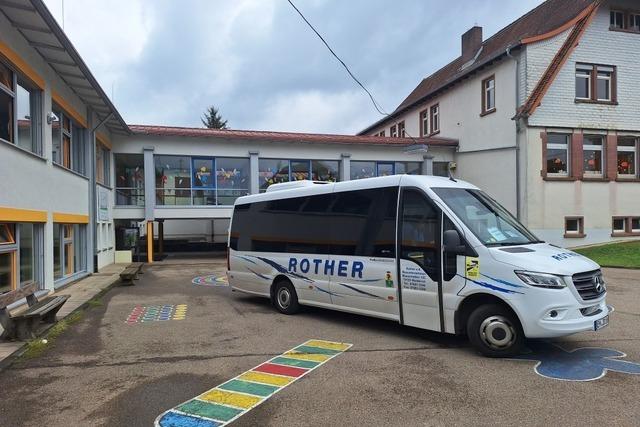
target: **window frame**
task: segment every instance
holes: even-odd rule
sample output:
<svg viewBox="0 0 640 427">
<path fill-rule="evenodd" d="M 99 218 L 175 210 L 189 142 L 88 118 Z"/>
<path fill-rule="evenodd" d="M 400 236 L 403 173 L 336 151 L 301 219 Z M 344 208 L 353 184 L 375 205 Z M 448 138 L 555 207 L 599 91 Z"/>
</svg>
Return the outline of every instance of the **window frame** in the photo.
<svg viewBox="0 0 640 427">
<path fill-rule="evenodd" d="M 640 160 L 640 138 L 632 136 L 621 136 L 619 135 L 617 139 L 616 150 L 616 158 L 617 178 L 621 180 L 627 180 L 640 179 L 640 172 L 638 167 L 638 163 Z M 634 169 L 635 169 L 633 174 L 626 174 L 620 173 L 619 166 L 619 154 L 633 152 L 634 165 Z M 625 138 L 629 139 L 633 138 L 634 142 L 634 146 L 624 146 L 620 145 L 620 140 Z"/>
<path fill-rule="evenodd" d="M 640 228 L 633 228 L 633 221 L 640 220 L 640 216 L 612 216 L 612 228 L 611 237 L 621 237 L 640 236 Z M 623 220 L 623 229 L 615 229 L 615 222 Z"/>
<path fill-rule="evenodd" d="M 403 120 L 397 123 L 398 135 L 399 138 L 405 138 L 406 136 L 406 132 L 405 121 Z"/>
<path fill-rule="evenodd" d="M 42 157 L 43 153 L 42 122 L 42 90 L 32 83 L 28 78 L 24 77 L 20 71 L 10 63 L 0 60 L 0 64 L 7 68 L 11 73 L 12 87 L 8 87 L 0 83 L 0 91 L 11 97 L 12 118 L 11 123 L 11 136 L 10 140 L 0 138 L 0 141 L 10 144 L 20 149 L 36 155 Z M 19 105 L 18 86 L 29 93 L 30 134 L 31 142 L 31 148 L 26 148 L 19 143 L 19 126 L 18 109 Z"/>
<path fill-rule="evenodd" d="M 430 135 L 436 134 L 440 132 L 440 113 L 439 102 L 431 106 L 429 110 L 430 112 Z"/>
<path fill-rule="evenodd" d="M 625 11 L 617 9 L 611 9 L 610 12 L 610 24 L 609 26 L 610 30 L 622 30 L 626 29 L 625 21 L 626 13 Z M 619 16 L 621 21 L 620 22 L 620 27 L 616 26 L 617 22 L 618 14 Z"/>
<path fill-rule="evenodd" d="M 140 153 L 113 153 L 114 163 L 114 185 L 114 205 L 118 207 L 144 207 L 145 203 L 145 194 L 148 190 L 145 188 L 144 167 L 144 154 Z M 137 186 L 131 186 L 132 181 L 131 178 L 125 180 L 125 184 L 129 186 L 118 186 L 119 179 L 125 177 L 124 173 L 121 176 L 118 172 L 118 157 L 128 157 L 131 156 L 142 159 L 140 163 L 136 165 L 138 170 L 134 169 L 134 173 L 141 175 L 141 179 L 137 179 L 133 180 L 133 184 L 142 184 Z M 127 203 L 120 203 L 121 199 L 127 201 Z M 124 193 L 120 194 L 119 191 L 124 191 Z M 133 199 L 134 203 L 130 203 Z"/>
<path fill-rule="evenodd" d="M 635 26 L 633 20 L 635 19 L 633 18 L 640 19 L 640 10 L 616 9 L 610 9 L 609 24 L 609 30 L 614 31 L 631 33 L 640 34 L 640 26 Z M 620 21 L 618 26 L 618 17 Z"/>
<path fill-rule="evenodd" d="M 390 137 L 394 138 L 398 137 L 397 126 L 395 123 L 394 125 L 390 126 Z"/>
<path fill-rule="evenodd" d="M 495 74 L 494 74 L 482 80 L 481 85 L 481 116 L 485 116 L 492 113 L 496 112 L 496 89 Z M 489 100 L 491 91 L 492 93 L 493 106 L 489 107 Z M 487 86 L 492 82 L 492 86 Z"/>
<path fill-rule="evenodd" d="M 604 135 L 594 134 L 585 134 L 583 137 L 583 148 L 582 146 L 583 154 L 582 158 L 583 166 L 583 179 L 601 179 L 605 178 L 607 164 L 606 153 L 606 139 Z M 584 165 L 586 158 L 586 153 L 589 152 L 600 152 L 600 171 L 598 172 L 587 171 Z M 600 145 L 594 144 L 587 144 L 587 139 L 595 137 L 600 139 L 601 143 Z"/>
<path fill-rule="evenodd" d="M 102 185 L 107 187 L 111 187 L 110 172 L 110 158 L 111 150 L 107 146 L 96 140 L 96 182 Z M 100 151 L 102 155 L 101 163 L 98 158 L 98 154 Z M 100 175 L 99 172 L 103 172 Z"/>
<path fill-rule="evenodd" d="M 583 238 L 587 236 L 584 232 L 584 216 L 564 216 L 564 238 Z M 569 221 L 577 221 L 577 231 L 569 231 L 567 226 Z"/>
<path fill-rule="evenodd" d="M 566 150 L 566 159 L 567 171 L 563 173 L 548 172 L 547 158 L 543 159 L 546 176 L 550 178 L 567 178 L 571 176 L 571 134 L 558 132 L 547 132 L 545 153 L 547 153 L 549 149 L 560 150 Z M 560 135 L 564 137 L 566 141 L 566 144 L 561 144 L 550 142 L 549 141 L 551 135 Z"/>
<path fill-rule="evenodd" d="M 60 142 L 59 151 L 56 157 L 54 149 L 55 145 L 54 130 L 52 126 L 52 162 L 58 166 L 87 177 L 87 152 L 86 129 L 68 114 L 59 105 L 54 103 L 52 106 L 52 111 L 58 118 L 60 137 Z M 69 139 L 68 147 L 66 147 L 65 137 Z M 65 127 L 68 122 L 68 128 Z"/>
<path fill-rule="evenodd" d="M 574 98 L 576 103 L 591 103 L 611 105 L 617 105 L 617 66 L 613 65 L 584 63 L 577 62 L 575 70 L 574 93 Z M 609 95 L 608 99 L 598 97 L 598 82 L 603 79 L 608 81 Z M 588 92 L 587 97 L 579 97 L 577 92 L 578 88 L 577 78 L 586 78 L 588 82 L 587 86 Z M 601 73 L 609 73 L 609 77 L 601 77 Z"/>
<path fill-rule="evenodd" d="M 429 135 L 429 108 L 427 108 L 419 112 L 419 117 L 420 135 L 421 137 L 425 137 Z"/>
</svg>

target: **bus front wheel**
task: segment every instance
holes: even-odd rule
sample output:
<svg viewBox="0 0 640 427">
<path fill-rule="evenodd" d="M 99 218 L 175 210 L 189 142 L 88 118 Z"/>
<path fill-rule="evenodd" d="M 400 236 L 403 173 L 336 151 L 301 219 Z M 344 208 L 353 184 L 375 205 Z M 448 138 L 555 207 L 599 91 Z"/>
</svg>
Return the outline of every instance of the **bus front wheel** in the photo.
<svg viewBox="0 0 640 427">
<path fill-rule="evenodd" d="M 475 309 L 468 318 L 467 327 L 467 334 L 470 341 L 484 356 L 493 357 L 507 357 L 519 354 L 524 344 L 524 334 L 519 321 L 515 315 L 509 310 L 501 305 L 493 304 L 486 304 Z"/>
<path fill-rule="evenodd" d="M 296 292 L 292 284 L 287 280 L 282 279 L 274 284 L 274 289 L 272 295 L 272 302 L 278 311 L 285 314 L 294 314 L 298 312 L 300 308 Z"/>
</svg>

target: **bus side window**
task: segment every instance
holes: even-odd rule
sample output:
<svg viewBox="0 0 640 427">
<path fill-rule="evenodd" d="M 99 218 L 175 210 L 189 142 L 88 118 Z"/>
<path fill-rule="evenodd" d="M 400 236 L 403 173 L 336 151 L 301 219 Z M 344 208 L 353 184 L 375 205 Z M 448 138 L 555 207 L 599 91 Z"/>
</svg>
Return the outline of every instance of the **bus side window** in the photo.
<svg viewBox="0 0 640 427">
<path fill-rule="evenodd" d="M 440 230 L 440 213 L 427 199 L 425 195 L 416 190 L 409 189 L 404 191 L 403 195 L 402 212 L 401 245 L 401 257 L 412 261 L 420 265 L 433 281 L 438 281 L 440 269 L 439 264 L 439 245 L 438 238 Z"/>
</svg>

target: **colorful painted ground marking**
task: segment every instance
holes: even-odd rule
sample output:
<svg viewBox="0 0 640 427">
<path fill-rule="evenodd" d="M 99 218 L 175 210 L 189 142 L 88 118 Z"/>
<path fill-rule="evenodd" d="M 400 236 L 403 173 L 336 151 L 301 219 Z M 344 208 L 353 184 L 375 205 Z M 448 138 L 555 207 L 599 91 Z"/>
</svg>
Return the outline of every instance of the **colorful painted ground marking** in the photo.
<svg viewBox="0 0 640 427">
<path fill-rule="evenodd" d="M 310 340 L 251 369 L 208 391 L 161 414 L 155 421 L 156 427 L 216 427 L 226 425 L 262 403 L 276 393 L 336 356 L 348 350 L 353 344 L 342 343 L 320 340 Z"/>
<path fill-rule="evenodd" d="M 132 311 L 126 319 L 126 323 L 130 324 L 157 321 L 180 320 L 184 320 L 186 316 L 187 304 L 177 304 L 179 305 L 145 306 L 137 305 Z"/>
<path fill-rule="evenodd" d="M 192 284 L 206 286 L 229 286 L 228 280 L 226 275 L 219 276 L 217 275 L 207 275 L 203 276 L 199 276 L 192 279 Z"/>
<path fill-rule="evenodd" d="M 514 359 L 529 361 L 537 361 L 534 369 L 537 374 L 546 378 L 569 381 L 590 381 L 599 379 L 605 376 L 608 371 L 613 371 L 621 373 L 640 375 L 640 363 L 621 360 L 626 354 L 613 349 L 603 348 L 579 348 L 571 351 L 567 351 L 556 345 L 546 342 L 529 343 L 531 353 L 518 356 Z"/>
</svg>

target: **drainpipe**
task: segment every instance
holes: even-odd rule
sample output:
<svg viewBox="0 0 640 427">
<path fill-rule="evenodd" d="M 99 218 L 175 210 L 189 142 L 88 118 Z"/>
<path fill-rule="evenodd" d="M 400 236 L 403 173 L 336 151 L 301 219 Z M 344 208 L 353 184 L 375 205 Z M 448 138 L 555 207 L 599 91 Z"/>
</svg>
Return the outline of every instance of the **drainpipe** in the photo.
<svg viewBox="0 0 640 427">
<path fill-rule="evenodd" d="M 520 164 L 520 119 L 516 119 L 515 127 L 516 129 L 516 139 L 515 143 L 516 147 L 516 167 L 515 165 L 516 173 L 516 216 L 520 221 L 521 217 L 521 180 L 520 173 L 521 169 Z M 518 108 L 520 92 L 519 84 L 520 80 L 520 63 L 519 58 L 514 57 L 511 53 L 512 47 L 510 44 L 506 50 L 506 55 L 511 59 L 515 61 L 516 68 L 515 77 L 515 108 Z"/>
<path fill-rule="evenodd" d="M 97 214 L 96 210 L 97 204 L 96 173 L 96 131 L 113 116 L 113 112 L 110 112 L 106 117 L 96 125 L 92 127 L 90 133 L 91 149 L 90 157 L 91 155 L 90 163 L 91 167 L 90 174 L 90 204 L 89 208 L 90 216 L 90 224 L 92 229 L 93 257 L 93 272 L 97 274 L 98 270 L 97 234 Z"/>
</svg>

